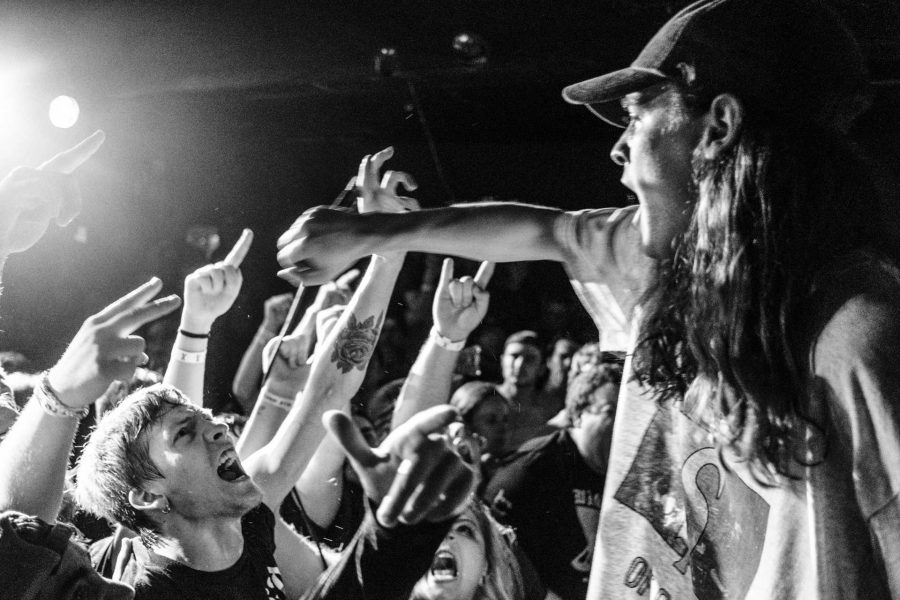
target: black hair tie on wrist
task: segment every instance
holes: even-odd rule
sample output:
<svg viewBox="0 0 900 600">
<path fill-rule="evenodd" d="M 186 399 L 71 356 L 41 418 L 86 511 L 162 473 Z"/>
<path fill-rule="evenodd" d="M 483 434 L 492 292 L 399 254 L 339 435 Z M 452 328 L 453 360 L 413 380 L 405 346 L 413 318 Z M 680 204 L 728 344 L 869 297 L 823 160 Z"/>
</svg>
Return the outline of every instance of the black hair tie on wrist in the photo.
<svg viewBox="0 0 900 600">
<path fill-rule="evenodd" d="M 180 334 L 190 338 L 200 339 L 204 339 L 209 338 L 209 333 L 204 334 L 196 333 L 187 331 L 183 329 L 179 329 Z"/>
</svg>

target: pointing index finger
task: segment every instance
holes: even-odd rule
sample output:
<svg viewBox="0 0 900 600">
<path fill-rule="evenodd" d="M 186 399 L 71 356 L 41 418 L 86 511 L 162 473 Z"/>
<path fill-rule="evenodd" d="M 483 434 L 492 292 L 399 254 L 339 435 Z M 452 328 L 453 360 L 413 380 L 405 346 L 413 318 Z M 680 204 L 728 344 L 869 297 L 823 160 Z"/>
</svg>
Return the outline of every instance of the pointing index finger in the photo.
<svg viewBox="0 0 900 600">
<path fill-rule="evenodd" d="M 42 164 L 38 169 L 42 170 L 56 172 L 66 174 L 70 174 L 85 162 L 98 150 L 105 140 L 105 134 L 99 130 L 75 146 L 58 154 Z"/>
<path fill-rule="evenodd" d="M 248 252 L 253 239 L 253 232 L 249 229 L 245 228 L 242 233 L 239 239 L 223 261 L 225 265 L 239 268 L 241 264 Z"/>
<path fill-rule="evenodd" d="M 450 282 L 451 282 L 454 276 L 454 263 L 453 259 L 448 257 L 443 260 L 438 287 L 440 293 L 444 293 L 448 292 Z"/>
</svg>

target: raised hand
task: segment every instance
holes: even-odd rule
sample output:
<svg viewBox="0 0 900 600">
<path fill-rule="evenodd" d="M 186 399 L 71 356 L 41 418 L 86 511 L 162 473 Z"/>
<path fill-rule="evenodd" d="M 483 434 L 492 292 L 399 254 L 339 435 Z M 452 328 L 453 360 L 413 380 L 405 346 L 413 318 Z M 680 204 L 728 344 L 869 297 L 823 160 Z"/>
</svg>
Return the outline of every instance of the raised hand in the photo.
<svg viewBox="0 0 900 600">
<path fill-rule="evenodd" d="M 229 309 L 238 295 L 242 284 L 241 263 L 247 254 L 253 239 L 253 233 L 248 229 L 244 229 L 238 241 L 223 261 L 201 267 L 185 278 L 184 299 L 185 303 L 182 318 L 182 329 L 202 333 L 208 332 L 214 320 Z"/>
<path fill-rule="evenodd" d="M 462 511 L 477 482 L 476 468 L 456 451 L 456 445 L 446 433 L 447 427 L 460 417 L 454 408 L 444 405 L 420 412 L 398 427 L 376 448 L 370 448 L 350 417 L 339 411 L 328 411 L 323 417 L 323 422 L 330 433 L 341 445 L 359 476 L 368 497 L 379 503 L 377 518 L 384 527 L 394 527 L 398 521 L 411 524 L 423 521 L 435 522 L 449 519 Z"/>
<path fill-rule="evenodd" d="M 280 330 L 289 312 L 293 299 L 293 294 L 287 293 L 270 297 L 264 303 L 264 315 L 262 324 L 262 328 L 272 333 L 277 334 Z"/>
<path fill-rule="evenodd" d="M 463 341 L 481 323 L 488 309 L 490 295 L 486 289 L 494 270 L 494 263 L 486 261 L 481 264 L 474 278 L 467 276 L 457 279 L 453 278 L 454 264 L 453 259 L 447 258 L 443 262 L 441 274 L 432 309 L 434 323 L 439 333 L 453 341 Z"/>
<path fill-rule="evenodd" d="M 68 347 L 60 360 L 49 372 L 49 381 L 61 401 L 73 409 L 92 403 L 102 395 L 114 380 L 129 381 L 136 367 L 147 361 L 144 339 L 131 333 L 140 327 L 175 310 L 180 304 L 180 299 L 174 295 L 155 300 L 151 300 L 162 288 L 162 283 L 158 278 L 154 278 L 87 319 Z"/>
<path fill-rule="evenodd" d="M 97 131 L 74 147 L 55 156 L 36 169 L 21 167 L 16 168 L 0 182 L 0 257 L 26 250 L 36 243 L 44 234 L 53 219 L 60 226 L 68 225 L 79 213 L 83 202 L 71 174 L 97 151 L 105 139 L 103 132 Z"/>
<path fill-rule="evenodd" d="M 378 212 L 403 212 L 419 209 L 418 202 L 412 198 L 397 196 L 396 192 L 398 184 L 402 184 L 407 191 L 414 191 L 418 187 L 412 176 L 404 172 L 387 170 L 380 178 L 381 168 L 385 162 L 393 156 L 393 148 L 389 147 L 373 155 L 366 155 L 361 162 L 356 180 L 356 185 L 359 196 L 358 203 L 358 209 L 359 213 Z"/>
<path fill-rule="evenodd" d="M 271 363 L 271 368 L 268 380 L 269 387 L 276 393 L 288 396 L 292 396 L 302 389 L 309 374 L 310 367 L 307 363 L 309 339 L 306 335 L 295 332 L 286 336 L 281 340 L 277 337 L 268 342 L 263 352 L 263 365 Z M 272 355 L 277 351 L 277 355 L 273 362 Z"/>
</svg>

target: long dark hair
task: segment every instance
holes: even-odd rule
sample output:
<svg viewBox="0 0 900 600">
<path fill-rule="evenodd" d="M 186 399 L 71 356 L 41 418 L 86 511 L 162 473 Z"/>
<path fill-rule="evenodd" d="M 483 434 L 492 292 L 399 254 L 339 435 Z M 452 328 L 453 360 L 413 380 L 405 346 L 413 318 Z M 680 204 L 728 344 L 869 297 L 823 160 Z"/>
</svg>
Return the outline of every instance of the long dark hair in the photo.
<svg viewBox="0 0 900 600">
<path fill-rule="evenodd" d="M 883 243 L 892 255 L 894 248 L 877 229 L 882 220 L 876 195 L 865 174 L 867 169 L 846 136 L 815 124 L 782 120 L 746 105 L 737 143 L 725 155 L 711 162 L 696 154 L 693 163 L 697 203 L 688 228 L 676 242 L 673 257 L 659 264 L 656 284 L 644 295 L 644 316 L 633 362 L 636 378 L 655 389 L 658 401 L 681 401 L 690 388 L 696 414 L 706 420 L 721 444 L 752 464 L 765 481 L 789 473 L 796 437 L 811 420 L 805 408 L 810 327 L 804 316 L 824 267 L 853 251 Z M 698 102 L 699 95 L 687 93 L 686 104 Z"/>
</svg>

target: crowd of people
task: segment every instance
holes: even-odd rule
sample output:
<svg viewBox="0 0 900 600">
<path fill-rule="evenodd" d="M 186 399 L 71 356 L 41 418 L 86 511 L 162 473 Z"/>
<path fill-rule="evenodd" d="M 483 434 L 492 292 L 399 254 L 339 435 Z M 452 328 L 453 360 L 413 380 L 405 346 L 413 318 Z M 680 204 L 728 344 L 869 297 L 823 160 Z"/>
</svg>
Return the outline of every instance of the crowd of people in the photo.
<svg viewBox="0 0 900 600">
<path fill-rule="evenodd" d="M 900 256 L 894 208 L 880 199 L 846 132 L 867 104 L 866 76 L 857 45 L 835 14 L 816 0 L 702 0 L 674 15 L 627 68 L 566 87 L 562 95 L 624 131 L 610 153 L 638 206 L 568 212 L 532 204 L 485 203 L 426 210 L 397 192 L 417 187 L 409 174 L 384 170 L 391 148 L 364 158 L 356 177 L 357 213 L 320 207 L 306 212 L 278 240 L 279 275 L 297 285 L 320 285 L 308 307 L 283 294 L 266 300 L 263 320 L 233 377 L 234 413 L 215 413 L 203 404 L 206 354 L 213 322 L 231 308 L 243 284 L 242 263 L 253 242 L 247 229 L 225 257 L 186 276 L 182 296 L 157 297 L 163 285 L 156 277 L 87 318 L 55 366 L 40 373 L 15 353 L 5 356 L 0 423 L 0 587 L 9 598 L 342 598 L 466 600 L 645 598 L 900 598 L 900 406 L 892 391 L 900 381 Z M 502 332 L 500 348 L 484 342 L 499 333 L 485 327 L 495 262 L 560 261 L 600 334 L 591 343 L 529 330 Z M 81 208 L 73 173 L 103 145 L 100 132 L 36 169 L 18 168 L 0 182 L 0 260 L 33 246 L 53 222 L 66 226 Z M 404 330 L 425 325 L 425 343 L 407 349 L 387 310 L 408 251 L 444 257 L 428 297 L 432 313 Z M 136 332 L 180 308 L 180 321 L 165 365 L 147 370 L 147 343 Z M 473 276 L 457 276 L 453 256 L 482 262 Z M 499 364 L 481 370 L 480 355 Z"/>
</svg>

